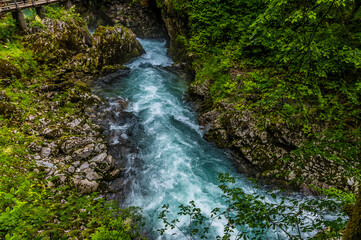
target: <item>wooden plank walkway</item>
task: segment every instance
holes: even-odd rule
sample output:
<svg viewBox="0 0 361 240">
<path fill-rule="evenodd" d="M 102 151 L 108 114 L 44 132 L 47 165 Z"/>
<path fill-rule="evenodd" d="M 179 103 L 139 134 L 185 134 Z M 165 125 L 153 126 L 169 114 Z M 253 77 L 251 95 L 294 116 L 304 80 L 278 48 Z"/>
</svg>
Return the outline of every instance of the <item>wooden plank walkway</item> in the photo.
<svg viewBox="0 0 361 240">
<path fill-rule="evenodd" d="M 65 2 L 68 0 L 0 0 L 0 15 L 10 12 L 12 12 L 19 11 L 24 9 L 40 7 L 46 5 L 53 3 L 61 2 Z"/>
</svg>

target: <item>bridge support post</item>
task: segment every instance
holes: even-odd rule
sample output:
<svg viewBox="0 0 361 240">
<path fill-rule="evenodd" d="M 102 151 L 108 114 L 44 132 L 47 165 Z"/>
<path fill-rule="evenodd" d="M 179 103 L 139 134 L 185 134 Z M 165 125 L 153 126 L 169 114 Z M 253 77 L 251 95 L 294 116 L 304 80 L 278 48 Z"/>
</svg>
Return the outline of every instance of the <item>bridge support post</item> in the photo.
<svg viewBox="0 0 361 240">
<path fill-rule="evenodd" d="M 71 6 L 71 1 L 69 0 L 67 0 L 63 2 L 60 4 L 66 8 L 64 9 L 70 9 L 72 5 Z"/>
<path fill-rule="evenodd" d="M 20 9 L 19 11 L 13 12 L 12 13 L 12 17 L 16 20 L 17 26 L 18 26 L 20 30 L 24 31 L 27 30 L 27 25 L 25 19 L 25 15 Z"/>
<path fill-rule="evenodd" d="M 44 6 L 39 6 L 41 7 L 36 7 L 36 12 L 39 17 L 43 19 L 44 17 L 45 19 L 45 10 Z"/>
</svg>

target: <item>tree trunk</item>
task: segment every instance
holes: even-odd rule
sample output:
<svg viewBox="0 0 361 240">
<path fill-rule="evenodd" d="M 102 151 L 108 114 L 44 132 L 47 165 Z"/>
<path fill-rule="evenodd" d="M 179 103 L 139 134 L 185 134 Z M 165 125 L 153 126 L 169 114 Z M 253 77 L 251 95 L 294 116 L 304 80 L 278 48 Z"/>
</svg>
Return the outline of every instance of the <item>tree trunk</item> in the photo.
<svg viewBox="0 0 361 240">
<path fill-rule="evenodd" d="M 361 191 L 360 191 L 357 197 L 356 204 L 354 205 L 353 210 L 348 223 L 346 229 L 345 233 L 343 237 L 343 240 L 360 240 L 361 238 Z"/>
<path fill-rule="evenodd" d="M 351 12 L 346 19 L 348 21 L 352 20 L 353 17 L 358 10 L 361 6 L 361 0 L 354 0 L 354 7 L 353 7 Z"/>
</svg>

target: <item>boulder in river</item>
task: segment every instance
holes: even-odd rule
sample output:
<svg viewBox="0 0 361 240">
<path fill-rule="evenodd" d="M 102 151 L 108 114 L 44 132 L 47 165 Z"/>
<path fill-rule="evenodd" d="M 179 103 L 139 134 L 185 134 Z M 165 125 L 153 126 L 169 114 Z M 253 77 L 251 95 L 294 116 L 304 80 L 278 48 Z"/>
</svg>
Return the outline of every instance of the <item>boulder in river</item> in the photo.
<svg viewBox="0 0 361 240">
<path fill-rule="evenodd" d="M 93 46 L 90 52 L 90 58 L 92 61 L 92 66 L 96 68 L 106 72 L 110 70 L 116 70 L 124 68 L 121 64 L 127 62 L 132 58 L 139 56 L 145 52 L 143 48 L 136 38 L 135 34 L 130 30 L 122 26 L 108 27 L 99 26 L 95 31 L 93 35 Z"/>
</svg>

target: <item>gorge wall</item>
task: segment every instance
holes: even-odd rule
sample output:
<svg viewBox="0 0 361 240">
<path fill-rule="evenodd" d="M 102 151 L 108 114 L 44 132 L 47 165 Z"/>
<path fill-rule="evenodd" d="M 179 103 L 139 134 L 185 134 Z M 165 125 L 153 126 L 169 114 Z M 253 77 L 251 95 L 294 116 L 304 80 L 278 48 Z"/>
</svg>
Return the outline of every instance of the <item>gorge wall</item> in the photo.
<svg viewBox="0 0 361 240">
<path fill-rule="evenodd" d="M 335 188 L 357 193 L 359 184 L 351 173 L 346 170 L 342 162 L 336 161 L 331 157 L 326 157 L 325 154 L 307 153 L 306 146 L 312 144 L 316 146 L 322 146 L 327 143 L 323 142 L 325 138 L 314 140 L 309 137 L 302 124 L 289 124 L 289 121 L 297 123 L 297 114 L 290 120 L 286 120 L 281 116 L 271 117 L 267 115 L 262 115 L 255 109 L 241 110 L 239 105 L 250 105 L 257 102 L 262 96 L 256 92 L 239 97 L 244 100 L 235 103 L 234 99 L 230 98 L 215 101 L 213 94 L 216 80 L 196 76 L 196 79 L 191 85 L 188 92 L 189 99 L 195 102 L 200 113 L 199 123 L 205 127 L 206 131 L 205 137 L 210 141 L 214 142 L 221 148 L 231 149 L 235 154 L 235 160 L 238 164 L 240 171 L 268 183 L 276 183 L 276 185 L 299 190 L 309 194 L 314 194 L 319 189 Z M 197 62 L 197 50 L 189 50 L 186 44 L 191 35 L 188 11 L 182 4 L 175 1 L 156 1 L 162 13 L 162 18 L 168 31 L 170 42 L 169 54 L 178 62 L 187 62 L 187 69 L 195 75 L 199 72 L 201 63 Z M 240 89 L 249 78 L 251 71 L 240 68 L 230 68 L 227 75 Z M 324 127 L 325 122 L 319 121 L 312 121 L 311 126 L 313 134 L 318 134 Z M 333 150 L 337 158 L 343 158 L 340 149 Z M 358 139 L 352 139 L 353 143 Z"/>
<path fill-rule="evenodd" d="M 256 109 L 241 110 L 237 107 L 241 104 L 248 105 L 255 103 L 262 97 L 256 92 L 244 96 L 242 102 L 235 103 L 231 98 L 225 98 L 220 101 L 214 101 L 212 90 L 215 79 L 196 78 L 189 88 L 189 99 L 196 102 L 200 113 L 199 123 L 207 129 L 205 138 L 216 143 L 218 147 L 230 149 L 235 153 L 235 160 L 238 164 L 240 171 L 251 176 L 289 188 L 300 190 L 310 194 L 313 188 L 326 189 L 334 187 L 342 190 L 355 192 L 358 188 L 358 182 L 345 169 L 341 163 L 316 153 L 307 154 L 302 152 L 305 146 L 311 144 L 322 145 L 324 143 L 311 140 L 300 123 L 290 126 L 288 122 L 280 116 L 272 117 L 259 114 Z M 199 67 L 200 63 L 193 64 L 197 61 L 197 54 L 192 50 L 187 49 L 187 42 L 191 37 L 191 33 L 188 10 L 178 1 L 145 0 L 143 1 L 103 1 L 94 6 L 89 2 L 81 3 L 80 8 L 84 10 L 81 6 L 91 5 L 86 12 L 92 11 L 91 16 L 106 16 L 107 21 L 112 24 L 122 24 L 131 28 L 138 37 L 142 38 L 167 37 L 169 44 L 168 53 L 179 63 L 185 63 L 186 69 L 191 75 L 195 75 L 200 71 Z M 238 85 L 238 89 L 242 87 L 249 77 L 250 71 L 231 67 L 227 75 Z M 324 123 L 315 121 L 312 125 L 313 133 L 317 134 L 322 128 Z M 89 17 L 90 24 L 96 22 Z M 296 115 L 291 121 L 297 122 Z"/>
</svg>

